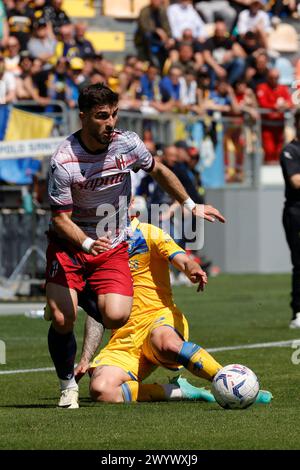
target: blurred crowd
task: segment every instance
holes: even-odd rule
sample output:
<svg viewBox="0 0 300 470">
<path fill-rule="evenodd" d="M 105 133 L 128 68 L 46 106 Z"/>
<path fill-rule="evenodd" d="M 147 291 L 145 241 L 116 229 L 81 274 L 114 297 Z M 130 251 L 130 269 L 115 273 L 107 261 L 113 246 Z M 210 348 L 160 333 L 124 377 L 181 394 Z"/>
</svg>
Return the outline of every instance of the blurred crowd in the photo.
<svg viewBox="0 0 300 470">
<path fill-rule="evenodd" d="M 34 100 L 42 106 L 50 105 L 52 100 L 63 100 L 70 109 L 76 107 L 78 94 L 81 88 L 89 84 L 104 82 L 120 94 L 120 109 L 155 114 L 165 112 L 188 113 L 201 117 L 221 115 L 233 119 L 238 125 L 226 127 L 224 143 L 230 140 L 234 148 L 234 170 L 226 174 L 227 181 L 243 181 L 243 150 L 244 142 L 240 124 L 246 121 L 251 124 L 259 119 L 258 107 L 266 110 L 262 117 L 262 138 L 265 164 L 277 163 L 284 136 L 284 113 L 292 107 L 292 88 L 295 80 L 300 79 L 300 61 L 282 55 L 273 50 L 269 35 L 288 18 L 297 18 L 300 10 L 298 0 L 222 0 L 200 1 L 182 0 L 174 1 L 152 0 L 141 10 L 137 20 L 135 37 L 136 55 L 126 55 L 123 63 L 117 65 L 101 52 L 101 43 L 95 49 L 92 43 L 85 37 L 88 25 L 84 21 L 73 22 L 63 9 L 63 0 L 0 0 L 0 103 L 5 104 L 20 100 Z M 224 150 L 225 166 L 229 167 L 227 146 Z"/>
</svg>

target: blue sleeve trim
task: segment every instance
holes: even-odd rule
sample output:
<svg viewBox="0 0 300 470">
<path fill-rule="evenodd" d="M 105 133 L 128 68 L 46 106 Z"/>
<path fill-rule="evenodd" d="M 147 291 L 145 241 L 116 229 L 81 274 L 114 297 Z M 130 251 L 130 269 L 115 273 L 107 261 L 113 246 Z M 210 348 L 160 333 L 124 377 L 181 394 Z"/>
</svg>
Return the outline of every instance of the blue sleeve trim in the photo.
<svg viewBox="0 0 300 470">
<path fill-rule="evenodd" d="M 172 260 L 177 254 L 181 254 L 179 253 L 185 254 L 185 251 L 177 251 L 175 252 L 169 256 L 169 261 L 173 261 Z"/>
</svg>

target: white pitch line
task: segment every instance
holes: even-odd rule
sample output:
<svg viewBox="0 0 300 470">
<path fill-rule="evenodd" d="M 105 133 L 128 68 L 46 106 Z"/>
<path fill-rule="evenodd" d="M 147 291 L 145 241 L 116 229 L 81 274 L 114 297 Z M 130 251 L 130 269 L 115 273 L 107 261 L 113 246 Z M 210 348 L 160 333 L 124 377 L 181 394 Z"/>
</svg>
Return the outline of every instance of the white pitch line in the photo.
<svg viewBox="0 0 300 470">
<path fill-rule="evenodd" d="M 284 347 L 292 345 L 294 342 L 298 342 L 300 346 L 300 339 L 295 339 L 291 340 L 274 342 L 263 343 L 247 344 L 234 346 L 230 346 L 214 348 L 207 348 L 207 352 L 216 352 L 229 351 L 247 349 L 272 348 L 270 347 Z M 44 372 L 53 371 L 56 369 L 53 367 L 45 367 L 47 368 L 26 369 L 12 370 L 0 371 L 0 375 L 4 375 L 17 374 L 25 373 Z"/>
<path fill-rule="evenodd" d="M 56 369 L 53 367 L 46 367 L 46 368 L 28 369 L 9 370 L 5 371 L 0 371 L 0 375 L 17 374 L 25 373 L 38 372 L 42 372 L 53 371 Z"/>
<path fill-rule="evenodd" d="M 263 343 L 249 344 L 233 346 L 222 347 L 216 348 L 208 348 L 207 351 L 210 352 L 233 351 L 232 350 L 253 349 L 263 348 L 278 347 L 283 347 L 292 345 L 295 342 L 299 342 L 299 346 L 300 344 L 300 339 L 295 339 L 291 340 L 274 342 Z"/>
</svg>

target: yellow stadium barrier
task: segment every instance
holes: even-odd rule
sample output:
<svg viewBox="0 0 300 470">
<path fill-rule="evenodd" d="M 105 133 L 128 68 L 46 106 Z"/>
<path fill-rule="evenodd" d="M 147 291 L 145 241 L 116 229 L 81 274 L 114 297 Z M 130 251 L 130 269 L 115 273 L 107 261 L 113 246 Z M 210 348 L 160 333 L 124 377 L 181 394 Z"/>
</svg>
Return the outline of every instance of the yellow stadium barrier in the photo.
<svg viewBox="0 0 300 470">
<path fill-rule="evenodd" d="M 119 32 L 113 31 L 115 32 L 103 31 L 88 31 L 85 35 L 86 39 L 90 40 L 96 51 L 104 52 L 106 51 L 117 52 L 121 52 L 125 50 L 125 32 Z"/>
</svg>

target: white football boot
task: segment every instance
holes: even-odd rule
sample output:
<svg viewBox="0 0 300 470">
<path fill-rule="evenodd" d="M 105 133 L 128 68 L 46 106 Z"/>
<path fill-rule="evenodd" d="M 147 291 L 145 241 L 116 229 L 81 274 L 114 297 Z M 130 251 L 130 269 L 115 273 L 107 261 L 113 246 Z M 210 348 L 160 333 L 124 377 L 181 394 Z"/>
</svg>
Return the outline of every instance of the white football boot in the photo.
<svg viewBox="0 0 300 470">
<path fill-rule="evenodd" d="M 72 388 L 66 389 L 61 392 L 61 396 L 58 405 L 59 408 L 71 409 L 75 409 L 79 408 L 79 396 L 78 387 L 76 388 Z"/>
<path fill-rule="evenodd" d="M 291 321 L 289 327 L 291 329 L 295 329 L 300 328 L 300 312 L 296 313 L 296 318 L 292 320 Z"/>
</svg>

